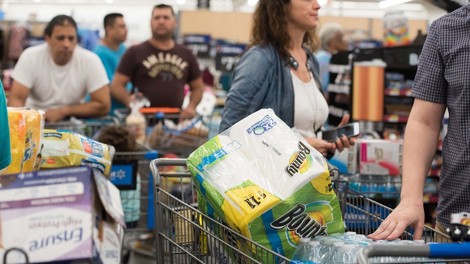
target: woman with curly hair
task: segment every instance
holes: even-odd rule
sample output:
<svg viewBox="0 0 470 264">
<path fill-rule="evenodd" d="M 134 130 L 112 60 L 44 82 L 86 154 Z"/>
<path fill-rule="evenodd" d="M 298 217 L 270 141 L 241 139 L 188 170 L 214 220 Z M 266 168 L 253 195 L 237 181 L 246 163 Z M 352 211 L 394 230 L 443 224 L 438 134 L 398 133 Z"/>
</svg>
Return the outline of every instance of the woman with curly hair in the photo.
<svg viewBox="0 0 470 264">
<path fill-rule="evenodd" d="M 342 150 L 354 143 L 344 136 L 333 143 L 322 140 L 317 136 L 328 116 L 328 105 L 321 91 L 318 62 L 312 52 L 317 48 L 319 42 L 315 32 L 319 24 L 318 17 L 320 6 L 316 0 L 259 0 L 254 13 L 250 48 L 241 58 L 234 72 L 232 85 L 228 94 L 221 122 L 220 131 L 225 130 L 248 115 L 262 108 L 270 108 L 288 125 L 298 130 L 312 146 L 325 155 L 334 153 L 335 149 Z M 348 115 L 343 118 L 341 126 L 350 120 Z"/>
</svg>

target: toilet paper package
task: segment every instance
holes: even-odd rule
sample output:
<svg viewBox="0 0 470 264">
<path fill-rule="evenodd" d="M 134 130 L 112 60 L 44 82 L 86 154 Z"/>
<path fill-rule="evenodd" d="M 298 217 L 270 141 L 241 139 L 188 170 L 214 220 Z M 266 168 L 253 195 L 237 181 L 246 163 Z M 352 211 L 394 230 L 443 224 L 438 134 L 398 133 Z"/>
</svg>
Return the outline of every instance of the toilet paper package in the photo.
<svg viewBox="0 0 470 264">
<path fill-rule="evenodd" d="M 321 154 L 309 145 L 305 139 L 276 116 L 271 109 L 262 109 L 240 121 L 229 129 L 214 137 L 196 150 L 188 157 L 187 164 L 195 180 L 198 192 L 207 204 L 204 208 L 211 208 L 216 216 L 233 228 L 249 238 L 288 257 L 292 255 L 300 237 L 312 237 L 345 231 L 338 200 L 332 188 L 327 163 Z"/>
<path fill-rule="evenodd" d="M 36 171 L 39 169 L 42 144 L 42 135 L 44 127 L 44 111 L 20 107 L 8 107 L 8 115 L 10 138 L 10 146 L 12 158 L 11 164 L 2 170 L 0 171 L 0 175 L 15 174 Z"/>
</svg>

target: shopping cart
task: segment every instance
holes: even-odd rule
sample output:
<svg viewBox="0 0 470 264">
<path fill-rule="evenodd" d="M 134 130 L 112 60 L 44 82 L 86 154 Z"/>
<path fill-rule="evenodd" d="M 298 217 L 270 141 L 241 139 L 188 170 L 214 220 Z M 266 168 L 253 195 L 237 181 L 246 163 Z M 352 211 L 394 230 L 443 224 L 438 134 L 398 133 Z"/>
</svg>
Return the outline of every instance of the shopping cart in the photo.
<svg viewBox="0 0 470 264">
<path fill-rule="evenodd" d="M 179 109 L 172 109 L 149 108 L 145 109 L 142 109 L 146 117 L 148 126 L 148 145 L 153 148 L 158 150 L 163 153 L 173 153 L 181 157 L 188 157 L 195 149 L 203 144 L 208 140 L 209 130 L 208 124 L 211 122 L 211 116 L 197 116 L 190 120 L 185 120 L 179 123 Z"/>
<path fill-rule="evenodd" d="M 183 173 L 162 173 L 159 168 L 163 166 L 180 166 L 186 168 L 186 159 L 157 159 L 150 162 L 151 169 L 155 183 L 156 193 L 155 197 L 156 215 L 155 242 L 157 263 L 291 263 L 289 259 L 245 237 L 218 221 L 213 219 L 196 208 L 197 204 L 195 199 L 190 202 L 184 202 L 188 197 L 177 197 L 171 194 L 164 188 L 165 182 L 172 178 L 178 179 L 183 182 L 192 175 L 187 171 Z M 340 176 L 333 180 L 340 198 L 346 230 L 366 235 L 372 233 L 383 221 L 391 213 L 392 209 L 377 202 L 360 193 L 349 189 L 348 182 L 342 182 Z M 427 242 L 434 242 L 442 234 L 426 225 L 423 232 L 423 239 Z M 410 240 L 414 237 L 412 229 L 408 228 L 401 237 L 402 240 Z M 432 259 L 430 260 L 420 260 L 414 263 L 443 263 L 442 259 Z M 193 188 L 193 193 L 188 193 L 189 197 L 195 197 Z M 411 263 L 407 260 L 403 262 L 393 262 L 396 263 Z"/>
<path fill-rule="evenodd" d="M 415 263 L 430 263 L 428 262 L 437 263 L 470 263 L 470 242 L 465 242 L 463 243 L 445 243 L 439 244 L 417 245 L 375 245 L 362 249 L 357 256 L 358 264 L 366 264 L 371 263 L 368 258 L 377 257 L 409 257 L 408 263 L 410 263 L 412 258 L 417 258 L 421 257 L 426 258 L 434 258 L 434 260 L 428 260 L 424 261 L 420 260 L 416 260 Z"/>
<path fill-rule="evenodd" d="M 289 259 L 253 241 L 244 237 L 227 226 L 215 220 L 196 209 L 195 191 L 192 187 L 190 192 L 182 192 L 180 197 L 171 194 L 163 187 L 172 178 L 177 178 L 183 183 L 192 176 L 189 172 L 177 173 L 162 173 L 159 168 L 163 166 L 177 166 L 186 167 L 186 159 L 157 159 L 151 162 L 151 169 L 154 176 L 156 191 L 155 199 L 156 211 L 156 224 L 155 233 L 157 253 L 156 251 L 156 263 L 263 263 L 284 262 L 288 263 Z"/>
<path fill-rule="evenodd" d="M 184 120 L 182 124 L 178 124 L 180 116 L 180 109 L 168 107 L 146 107 L 139 110 L 145 117 L 147 125 L 147 129 L 146 133 L 147 137 L 147 145 L 163 154 L 168 153 L 172 153 L 182 157 L 187 157 L 198 147 L 205 143 L 208 139 L 209 133 L 209 129 L 213 123 L 212 115 L 202 116 L 197 116 L 190 120 Z M 125 123 L 126 116 L 128 115 L 128 109 L 116 109 L 115 114 L 121 123 Z"/>
<path fill-rule="evenodd" d="M 23 249 L 14 247 L 8 249 L 4 252 L 3 259 L 2 263 L 5 264 L 12 263 L 14 262 L 9 262 L 9 256 L 11 255 L 15 255 L 11 258 L 17 260 L 19 259 L 22 262 L 20 263 L 28 264 L 30 263 L 28 254 L 23 250 Z M 15 261 L 14 263 L 19 263 Z"/>
<path fill-rule="evenodd" d="M 114 156 L 110 176 L 110 180 L 120 191 L 121 201 L 125 215 L 127 226 L 124 230 L 124 236 L 122 252 L 123 258 L 127 256 L 131 251 L 135 251 L 135 243 L 152 234 L 152 230 L 154 223 L 153 185 L 151 182 L 150 161 L 158 158 L 158 152 L 142 145 L 138 145 L 137 151 L 116 152 Z"/>
<path fill-rule="evenodd" d="M 55 129 L 60 130 L 58 129 L 70 130 L 90 138 L 94 138 L 99 131 L 103 126 L 110 125 L 119 125 L 120 121 L 117 117 L 111 116 L 104 116 L 104 117 L 93 119 L 78 119 L 73 117 L 68 120 L 52 123 L 45 123 L 44 128 L 47 129 Z"/>
</svg>

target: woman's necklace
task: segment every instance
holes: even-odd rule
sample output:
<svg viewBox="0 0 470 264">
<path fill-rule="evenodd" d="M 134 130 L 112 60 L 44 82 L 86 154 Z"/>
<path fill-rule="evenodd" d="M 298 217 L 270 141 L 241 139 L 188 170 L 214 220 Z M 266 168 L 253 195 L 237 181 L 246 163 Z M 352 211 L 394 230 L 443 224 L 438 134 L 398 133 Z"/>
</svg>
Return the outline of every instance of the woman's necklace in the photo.
<svg viewBox="0 0 470 264">
<path fill-rule="evenodd" d="M 299 69 L 299 64 L 297 60 L 291 55 L 290 54 L 288 61 L 289 59 L 289 63 L 292 68 L 296 71 Z M 306 66 L 307 70 L 310 70 L 310 67 L 308 61 L 308 54 L 307 57 Z"/>
<path fill-rule="evenodd" d="M 295 58 L 291 55 L 289 58 L 289 63 L 294 70 L 298 70 L 299 66 L 299 64 Z"/>
</svg>

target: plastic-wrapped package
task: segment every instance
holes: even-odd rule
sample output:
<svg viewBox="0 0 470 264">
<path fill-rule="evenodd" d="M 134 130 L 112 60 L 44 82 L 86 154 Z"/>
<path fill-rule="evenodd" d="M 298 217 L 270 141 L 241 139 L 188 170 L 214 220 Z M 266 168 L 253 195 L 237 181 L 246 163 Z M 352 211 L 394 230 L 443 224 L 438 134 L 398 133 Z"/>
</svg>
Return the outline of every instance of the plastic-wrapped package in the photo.
<svg viewBox="0 0 470 264">
<path fill-rule="evenodd" d="M 188 158 L 188 167 L 194 177 L 198 191 L 217 215 L 230 226 L 247 237 L 290 258 L 301 236 L 308 238 L 344 231 L 344 225 L 337 197 L 332 189 L 327 163 L 321 154 L 308 144 L 300 134 L 290 128 L 269 109 L 262 109 L 240 121 L 229 129 L 216 136 L 193 152 Z"/>
<path fill-rule="evenodd" d="M 8 107 L 8 111 L 9 127 L 11 140 L 10 141 L 12 160 L 11 164 L 1 171 L 0 175 L 3 174 L 13 174 L 36 171 L 38 170 L 40 162 L 40 154 L 42 146 L 42 135 L 44 127 L 44 111 L 25 108 Z"/>
<path fill-rule="evenodd" d="M 114 146 L 104 144 L 69 130 L 52 130 L 46 129 L 44 132 L 44 146 L 42 152 L 42 157 L 41 168 L 47 169 L 50 168 L 59 168 L 77 166 L 88 166 L 97 169 L 106 176 L 110 174 L 112 160 L 115 152 Z"/>
</svg>

